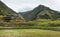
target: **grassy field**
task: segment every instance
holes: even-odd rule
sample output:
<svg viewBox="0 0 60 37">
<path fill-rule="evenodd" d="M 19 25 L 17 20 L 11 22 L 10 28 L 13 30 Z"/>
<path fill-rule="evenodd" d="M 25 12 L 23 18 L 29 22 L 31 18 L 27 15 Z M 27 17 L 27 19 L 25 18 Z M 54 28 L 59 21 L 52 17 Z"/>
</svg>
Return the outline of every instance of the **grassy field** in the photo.
<svg viewBox="0 0 60 37">
<path fill-rule="evenodd" d="M 60 37 L 60 32 L 58 31 L 54 31 L 46 30 L 34 29 L 16 29 L 14 30 L 0 30 L 0 37 Z"/>
<path fill-rule="evenodd" d="M 42 19 L 40 20 L 35 21 L 23 22 L 15 22 L 17 21 L 5 22 L 1 21 L 0 24 L 0 29 L 3 29 L 1 30 L 0 31 L 0 37 L 60 37 L 60 20 L 56 20 L 52 21 L 53 20 L 49 20 L 43 19 L 45 20 Z M 13 28 L 15 28 L 17 29 L 11 29 Z M 20 28 L 21 29 L 18 29 L 16 28 Z M 6 29 L 5 30 L 5 28 L 6 28 Z M 10 29 L 9 30 L 9 28 L 10 28 Z M 43 29 L 45 30 L 42 30 Z"/>
</svg>

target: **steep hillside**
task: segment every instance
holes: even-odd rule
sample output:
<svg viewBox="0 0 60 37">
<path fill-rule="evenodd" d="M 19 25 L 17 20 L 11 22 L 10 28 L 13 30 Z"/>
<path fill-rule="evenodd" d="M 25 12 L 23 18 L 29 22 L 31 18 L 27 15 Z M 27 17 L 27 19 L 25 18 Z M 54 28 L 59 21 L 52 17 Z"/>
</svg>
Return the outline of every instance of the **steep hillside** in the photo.
<svg viewBox="0 0 60 37">
<path fill-rule="evenodd" d="M 24 21 L 24 18 L 20 15 L 22 14 L 19 14 L 11 9 L 7 6 L 1 1 L 0 2 L 0 18 L 2 14 L 3 18 L 5 16 L 9 16 L 14 17 L 12 18 L 18 21 Z"/>
<path fill-rule="evenodd" d="M 15 13 L 15 14 L 17 13 L 5 5 L 1 0 L 0 2 L 0 15 L 11 15 Z"/>
<path fill-rule="evenodd" d="M 51 9 L 50 8 L 43 5 L 39 5 L 39 6 L 30 11 L 24 12 L 20 12 L 20 15 L 21 13 L 23 17 L 28 21 L 41 19 L 53 19 L 51 20 L 55 19 L 60 18 L 60 13 L 57 11 L 55 11 Z"/>
</svg>

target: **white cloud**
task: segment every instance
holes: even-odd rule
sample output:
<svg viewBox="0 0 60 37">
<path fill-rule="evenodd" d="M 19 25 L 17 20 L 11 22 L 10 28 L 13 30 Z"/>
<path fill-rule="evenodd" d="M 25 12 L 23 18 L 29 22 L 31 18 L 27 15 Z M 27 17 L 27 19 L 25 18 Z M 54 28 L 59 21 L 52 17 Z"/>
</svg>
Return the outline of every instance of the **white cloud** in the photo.
<svg viewBox="0 0 60 37">
<path fill-rule="evenodd" d="M 51 8 L 52 9 L 60 11 L 60 0 L 2 0 L 5 4 L 14 10 L 18 12 L 19 11 L 23 11 L 21 12 L 31 10 L 36 7 L 40 4 L 42 4 Z"/>
</svg>

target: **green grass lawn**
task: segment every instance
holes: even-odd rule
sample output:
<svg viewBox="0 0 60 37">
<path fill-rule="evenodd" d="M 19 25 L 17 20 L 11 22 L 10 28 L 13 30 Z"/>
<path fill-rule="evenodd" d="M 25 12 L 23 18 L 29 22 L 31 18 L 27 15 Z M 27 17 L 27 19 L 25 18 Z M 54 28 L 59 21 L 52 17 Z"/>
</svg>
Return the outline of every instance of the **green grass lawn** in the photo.
<svg viewBox="0 0 60 37">
<path fill-rule="evenodd" d="M 0 30 L 0 37 L 60 37 L 60 32 L 58 31 L 45 30 L 35 29 L 16 29 L 12 30 Z"/>
</svg>

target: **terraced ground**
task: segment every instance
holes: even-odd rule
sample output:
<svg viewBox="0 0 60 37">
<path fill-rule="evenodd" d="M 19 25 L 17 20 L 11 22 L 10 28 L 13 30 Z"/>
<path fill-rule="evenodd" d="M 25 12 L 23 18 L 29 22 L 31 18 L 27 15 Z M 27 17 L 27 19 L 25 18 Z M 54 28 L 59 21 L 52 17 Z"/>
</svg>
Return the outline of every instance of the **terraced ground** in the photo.
<svg viewBox="0 0 60 37">
<path fill-rule="evenodd" d="M 7 30 L 0 30 L 0 37 L 60 37 L 60 32 L 58 31 L 45 30 L 37 29 L 13 29 L 15 30 L 11 29 L 9 30 L 5 29 Z"/>
</svg>

